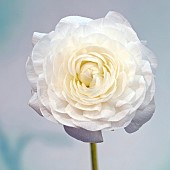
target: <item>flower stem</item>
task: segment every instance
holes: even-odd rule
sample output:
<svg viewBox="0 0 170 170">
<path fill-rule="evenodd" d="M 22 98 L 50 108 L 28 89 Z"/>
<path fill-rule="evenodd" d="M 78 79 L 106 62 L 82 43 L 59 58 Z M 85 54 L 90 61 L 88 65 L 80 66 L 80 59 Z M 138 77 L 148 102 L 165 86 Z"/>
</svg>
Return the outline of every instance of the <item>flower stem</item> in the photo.
<svg viewBox="0 0 170 170">
<path fill-rule="evenodd" d="M 98 170 L 97 159 L 97 148 L 96 143 L 90 143 L 91 155 L 91 156 L 92 170 Z"/>
</svg>

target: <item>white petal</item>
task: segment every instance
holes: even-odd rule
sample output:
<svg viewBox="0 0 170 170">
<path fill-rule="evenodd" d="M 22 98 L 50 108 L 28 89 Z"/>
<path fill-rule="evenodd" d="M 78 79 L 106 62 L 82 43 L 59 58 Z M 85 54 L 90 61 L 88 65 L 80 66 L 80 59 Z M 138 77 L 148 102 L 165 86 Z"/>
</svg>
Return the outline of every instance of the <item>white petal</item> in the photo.
<svg viewBox="0 0 170 170">
<path fill-rule="evenodd" d="M 155 92 L 155 82 L 153 77 L 152 82 L 146 93 L 145 98 L 141 106 L 140 105 L 140 109 L 144 109 L 146 107 L 148 107 L 146 106 L 150 103 L 154 96 Z"/>
<path fill-rule="evenodd" d="M 55 92 L 50 89 L 48 89 L 49 102 L 50 108 L 52 108 L 58 112 L 61 113 L 66 113 L 65 108 L 67 107 L 68 103 L 67 101 L 66 103 L 66 101 L 59 98 L 55 93 Z"/>
<path fill-rule="evenodd" d="M 144 78 L 148 87 L 149 87 L 152 81 L 153 77 L 153 73 L 152 72 L 150 63 L 147 61 L 145 61 L 141 69 L 142 73 L 144 76 Z"/>
<path fill-rule="evenodd" d="M 33 45 L 34 45 L 42 38 L 47 34 L 44 33 L 34 32 L 33 34 L 32 41 Z"/>
<path fill-rule="evenodd" d="M 66 108 L 65 109 L 66 113 L 72 118 L 79 121 L 89 121 L 89 119 L 84 117 L 83 115 L 83 111 L 74 107 L 69 104 L 68 104 Z"/>
<path fill-rule="evenodd" d="M 61 124 L 64 125 L 71 127 L 76 127 L 73 122 L 72 118 L 68 116 L 68 115 L 63 113 L 59 113 L 54 110 L 51 110 L 51 112 L 55 119 L 56 120 Z"/>
<path fill-rule="evenodd" d="M 68 37 L 72 36 L 73 33 L 75 33 L 75 30 L 80 27 L 84 27 L 84 25 L 85 25 L 93 19 L 85 18 L 86 17 L 73 16 L 68 16 L 70 17 L 66 17 L 60 20 L 60 21 L 56 26 L 55 31 L 55 35 L 54 39 L 62 39 L 66 38 L 68 41 Z M 76 31 L 76 37 L 79 37 L 80 33 L 79 31 Z"/>
<path fill-rule="evenodd" d="M 65 126 L 64 127 L 64 128 L 67 134 L 68 134 L 72 137 L 76 139 L 84 142 L 93 143 L 99 143 L 103 142 L 103 139 L 101 131 L 90 131 L 80 128 L 76 128 Z"/>
<path fill-rule="evenodd" d="M 126 117 L 127 114 L 128 116 L 129 112 L 130 114 L 131 108 L 127 108 L 129 109 L 120 110 L 122 111 L 116 113 L 113 117 L 108 120 L 111 121 L 119 121 L 125 117 Z"/>
<path fill-rule="evenodd" d="M 48 109 L 44 106 L 42 104 L 38 98 L 37 93 L 34 93 L 30 100 L 29 101 L 29 106 L 35 110 L 39 115 L 43 116 L 47 119 L 55 123 L 58 123 L 54 118 L 53 116 Z"/>
<path fill-rule="evenodd" d="M 81 109 L 81 110 L 85 110 L 89 111 L 87 110 L 93 111 L 91 110 L 96 111 L 96 110 L 99 111 L 101 110 L 101 103 L 93 105 L 87 105 L 89 106 L 78 103 L 75 103 L 74 107 L 75 105 L 75 107 Z"/>
<path fill-rule="evenodd" d="M 153 114 L 155 111 L 155 103 L 153 98 L 152 101 L 149 103 L 150 104 L 143 109 L 140 109 L 140 108 L 137 110 L 135 116 L 131 122 L 126 128 L 125 126 L 125 131 L 129 133 L 132 133 L 136 131 L 144 124 L 148 121 L 150 120 L 153 115 Z"/>
<path fill-rule="evenodd" d="M 91 27 L 95 30 L 94 33 L 100 33 L 106 35 L 106 36 L 111 38 L 111 39 L 116 41 L 124 45 L 125 47 L 129 42 L 133 42 L 140 41 L 136 33 L 132 28 L 122 24 L 118 23 L 111 22 L 109 19 L 105 18 L 101 18 L 101 19 L 94 20 L 89 23 L 89 27 Z"/>
<path fill-rule="evenodd" d="M 114 107 L 112 110 L 108 110 L 104 109 L 106 110 L 101 110 L 101 112 L 95 111 L 84 111 L 83 114 L 84 116 L 92 120 L 102 119 L 103 120 L 107 119 L 107 118 L 112 116 L 113 114 L 114 116 L 115 110 L 114 112 Z"/>
<path fill-rule="evenodd" d="M 152 71 L 155 72 L 155 70 L 157 67 L 157 61 L 155 56 L 152 51 L 142 44 L 142 42 L 138 41 L 134 42 L 129 42 L 126 47 L 127 47 L 127 48 L 129 51 L 134 57 L 135 58 L 141 58 L 145 60 L 149 61 L 152 68 Z"/>
<path fill-rule="evenodd" d="M 127 87 L 123 94 L 120 96 L 118 101 L 116 101 L 116 107 L 120 107 L 125 104 L 130 104 L 132 99 L 135 97 L 135 91 L 130 88 Z"/>
<path fill-rule="evenodd" d="M 123 71 L 124 72 L 120 72 L 119 75 L 117 79 L 117 86 L 116 84 L 117 88 L 116 91 L 113 97 L 114 97 L 118 98 L 116 97 L 121 96 L 125 89 L 127 82 L 127 76 L 125 72 Z"/>
<path fill-rule="evenodd" d="M 47 108 L 45 107 L 44 107 L 41 103 L 40 108 L 42 114 L 46 119 L 51 121 L 55 123 L 59 123 L 57 121 Z"/>
<path fill-rule="evenodd" d="M 111 127 L 111 123 L 106 121 L 93 121 L 95 120 L 91 121 L 86 122 L 88 121 L 79 121 L 73 120 L 74 125 L 76 125 L 78 127 L 91 131 L 96 131 Z"/>
<path fill-rule="evenodd" d="M 106 18 L 111 20 L 115 22 L 116 23 L 125 24 L 127 26 L 131 27 L 130 23 L 128 22 L 126 18 L 123 17 L 120 13 L 113 11 L 109 11 L 105 17 Z"/>
<path fill-rule="evenodd" d="M 143 76 L 136 75 L 133 82 L 129 87 L 135 91 L 135 96 L 131 101 L 131 105 L 133 106 L 131 112 L 131 113 L 135 111 L 140 107 L 143 102 L 145 98 L 146 90 L 147 90 L 146 87 L 146 83 L 143 77 Z"/>
<path fill-rule="evenodd" d="M 34 47 L 32 53 L 32 60 L 35 72 L 37 73 L 35 74 L 39 74 L 38 75 L 43 73 L 43 63 L 45 58 L 49 56 L 49 53 L 51 49 L 50 48 L 50 43 L 51 39 L 48 36 L 44 36 Z"/>
<path fill-rule="evenodd" d="M 111 126 L 110 131 L 112 129 L 116 129 L 126 127 L 128 124 L 129 126 L 129 124 L 133 118 L 134 117 L 134 113 L 130 113 L 132 114 L 129 114 L 124 117 L 120 120 L 119 121 L 115 121 L 111 122 L 112 128 Z"/>
<path fill-rule="evenodd" d="M 37 93 L 34 93 L 30 100 L 29 99 L 29 103 L 28 103 L 30 107 L 34 109 L 38 114 L 42 116 L 42 114 L 40 108 L 40 104 L 41 104 L 38 98 Z"/>
<path fill-rule="evenodd" d="M 145 46 L 141 44 L 141 48 L 142 56 L 143 58 L 148 60 L 150 63 L 153 70 L 154 73 L 155 71 L 155 70 L 157 67 L 157 61 L 155 56 L 153 52 Z"/>
<path fill-rule="evenodd" d="M 48 87 L 46 83 L 43 75 L 39 75 L 39 78 L 37 84 L 37 94 L 39 99 L 43 106 L 44 106 L 49 110 L 50 110 L 49 103 L 49 97 L 47 93 Z"/>
<path fill-rule="evenodd" d="M 60 22 L 67 23 L 68 24 L 72 24 L 76 26 L 82 25 L 86 25 L 88 22 L 92 21 L 92 19 L 84 17 L 78 16 L 69 16 L 67 17 L 66 17 L 60 20 Z"/>
<path fill-rule="evenodd" d="M 115 109 L 113 105 L 114 104 L 109 104 L 109 102 L 104 102 L 106 103 L 102 103 L 102 110 L 100 111 L 84 111 L 83 114 L 84 116 L 93 120 L 101 119 L 107 121 L 109 118 L 114 116 L 115 114 Z"/>
<path fill-rule="evenodd" d="M 133 42 L 129 42 L 126 46 L 127 49 L 133 57 L 135 59 L 142 59 L 141 44 L 141 42 L 140 41 L 137 41 Z"/>
<path fill-rule="evenodd" d="M 37 73 L 36 75 L 33 65 L 32 60 L 29 56 L 26 63 L 26 72 L 29 82 L 30 82 L 33 89 L 33 91 L 37 91 L 37 86 L 36 88 L 37 84 L 36 86 L 38 78 Z"/>
</svg>

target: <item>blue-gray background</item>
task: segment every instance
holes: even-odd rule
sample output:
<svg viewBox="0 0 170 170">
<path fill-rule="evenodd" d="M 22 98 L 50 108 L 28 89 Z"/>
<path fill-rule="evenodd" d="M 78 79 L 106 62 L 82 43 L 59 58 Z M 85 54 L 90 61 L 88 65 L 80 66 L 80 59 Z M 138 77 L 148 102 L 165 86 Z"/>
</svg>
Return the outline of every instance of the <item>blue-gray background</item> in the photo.
<svg viewBox="0 0 170 170">
<path fill-rule="evenodd" d="M 100 170 L 170 170 L 170 106 L 169 102 L 170 96 L 170 18 L 170 0 L 144 0 L 140 1 L 132 0 L 53 0 L 0 0 L 0 170 L 60 170 L 86 170 L 90 169 L 90 156 L 88 144 L 81 143 L 71 138 L 65 134 L 61 126 L 52 123 L 38 116 L 27 104 L 30 97 L 30 87 L 26 78 L 25 71 L 25 62 L 32 49 L 31 38 L 34 31 L 47 32 L 51 31 L 62 17 L 70 15 L 78 15 L 96 18 L 102 17 L 110 10 L 114 10 L 123 14 L 131 23 L 139 35 L 140 39 L 148 41 L 148 46 L 153 50 L 157 57 L 159 66 L 157 70 L 156 80 L 157 84 L 156 95 L 156 102 L 157 108 L 154 116 L 149 123 L 142 127 L 139 131 L 132 135 L 126 134 L 122 129 L 115 132 L 108 132 L 104 133 L 105 142 L 98 145 Z"/>
</svg>

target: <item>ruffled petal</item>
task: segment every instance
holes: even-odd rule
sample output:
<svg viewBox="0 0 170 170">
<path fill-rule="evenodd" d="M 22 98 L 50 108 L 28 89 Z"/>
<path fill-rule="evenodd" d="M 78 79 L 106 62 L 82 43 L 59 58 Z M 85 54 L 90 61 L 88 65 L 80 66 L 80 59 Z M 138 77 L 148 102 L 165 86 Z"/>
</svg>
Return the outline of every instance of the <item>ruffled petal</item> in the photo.
<svg viewBox="0 0 170 170">
<path fill-rule="evenodd" d="M 79 121 L 89 121 L 89 119 L 84 117 L 83 115 L 83 111 L 74 107 L 69 104 L 68 104 L 66 108 L 65 109 L 66 113 L 72 118 Z"/>
<path fill-rule="evenodd" d="M 32 60 L 29 56 L 26 63 L 26 71 L 27 77 L 30 83 L 33 90 L 33 91 L 37 91 L 37 86 L 36 88 L 37 84 L 38 76 L 35 72 L 33 65 Z"/>
<path fill-rule="evenodd" d="M 34 93 L 30 100 L 29 99 L 29 103 L 28 103 L 30 107 L 34 109 L 40 116 L 43 116 L 40 109 L 40 104 L 41 104 L 38 98 L 37 93 Z"/>
<path fill-rule="evenodd" d="M 153 52 L 144 45 L 143 44 L 141 41 L 137 41 L 135 42 L 129 42 L 126 47 L 133 56 L 135 58 L 139 58 L 149 61 L 150 64 L 152 69 L 152 71 L 154 74 L 157 67 L 157 61 L 155 56 Z"/>
<path fill-rule="evenodd" d="M 141 106 L 140 105 L 140 109 L 144 109 L 146 107 L 148 107 L 146 106 L 150 103 L 154 96 L 155 92 L 155 84 L 154 77 L 152 81 L 152 82 L 146 93 L 145 98 Z"/>
<path fill-rule="evenodd" d="M 153 52 L 145 46 L 144 46 L 142 43 L 140 47 L 141 49 L 142 57 L 145 59 L 149 61 L 152 68 L 153 73 L 155 73 L 156 67 L 157 69 L 157 61 L 155 56 Z"/>
<path fill-rule="evenodd" d="M 75 32 L 76 28 L 78 28 L 82 26 L 83 28 L 88 22 L 92 21 L 92 19 L 78 16 L 70 16 L 66 17 L 60 20 L 60 22 L 56 25 L 55 32 L 55 36 L 52 38 L 57 39 L 61 39 L 70 37 L 72 33 L 73 34 Z M 78 36 L 79 34 L 76 30 L 76 35 Z"/>
<path fill-rule="evenodd" d="M 57 112 L 62 113 L 66 113 L 66 111 L 65 110 L 68 104 L 65 100 L 60 99 L 55 93 L 56 92 L 50 89 L 46 90 L 48 91 L 49 101 L 49 103 L 50 107 L 57 111 Z"/>
<path fill-rule="evenodd" d="M 99 143 L 103 142 L 102 132 L 100 131 L 90 131 L 80 128 L 76 128 L 65 126 L 64 127 L 64 128 L 67 134 L 68 134 L 72 137 L 78 140 L 89 143 Z"/>
<path fill-rule="evenodd" d="M 31 58 L 33 63 L 34 69 L 36 74 L 38 74 L 38 75 L 43 73 L 43 63 L 45 58 L 49 56 L 49 53 L 51 49 L 50 48 L 50 42 L 51 40 L 47 34 L 46 36 L 45 36 L 39 41 L 37 43 L 34 47 L 33 49 Z"/>
<path fill-rule="evenodd" d="M 153 98 L 152 100 L 144 109 L 140 109 L 140 108 L 137 110 L 135 115 L 130 124 L 126 127 L 125 126 L 125 131 L 128 133 L 132 133 L 136 131 L 144 124 L 148 121 L 150 120 L 153 115 L 153 114 L 155 111 L 155 103 Z"/>
<path fill-rule="evenodd" d="M 37 84 L 37 94 L 39 99 L 42 104 L 43 105 L 49 109 L 49 97 L 47 92 L 48 90 L 48 86 L 46 82 L 45 83 L 44 75 L 39 75 L 39 78 Z"/>
<path fill-rule="evenodd" d="M 33 46 L 34 45 L 42 38 L 47 34 L 44 33 L 34 32 L 33 34 L 32 41 Z"/>
<path fill-rule="evenodd" d="M 74 125 L 77 127 L 78 127 L 91 131 L 95 131 L 102 130 L 108 128 L 112 127 L 111 126 L 111 122 L 105 121 L 101 121 L 103 120 L 99 121 L 95 120 L 87 121 L 79 121 L 73 120 Z"/>
<path fill-rule="evenodd" d="M 124 45 L 125 47 L 128 43 L 133 42 L 140 42 L 140 41 L 136 33 L 131 27 L 118 23 L 116 23 L 107 18 L 99 18 L 101 19 L 97 19 L 90 22 L 88 24 L 89 27 L 93 28 L 93 32 L 96 33 L 100 33 L 105 35 L 109 37 L 113 40 L 115 40 L 120 43 Z"/>
<path fill-rule="evenodd" d="M 70 16 L 66 17 L 60 20 L 60 22 L 70 24 L 72 24 L 76 26 L 83 25 L 85 25 L 89 22 L 93 20 L 91 19 L 86 17 L 76 16 Z"/>
<path fill-rule="evenodd" d="M 72 119 L 71 118 L 71 117 L 66 114 L 62 113 L 59 113 L 52 109 L 51 108 L 51 112 L 56 121 L 63 125 L 65 125 L 71 127 L 76 127 L 73 123 Z"/>
<path fill-rule="evenodd" d="M 130 23 L 128 22 L 126 18 L 122 17 L 124 16 L 119 13 L 114 11 L 109 11 L 105 17 L 105 18 L 109 19 L 113 22 L 123 24 L 127 26 L 131 27 Z"/>
<path fill-rule="evenodd" d="M 40 105 L 40 110 L 42 114 L 46 119 L 55 123 L 59 123 L 54 117 L 51 113 L 51 111 L 49 111 L 46 107 L 41 104 Z"/>
</svg>

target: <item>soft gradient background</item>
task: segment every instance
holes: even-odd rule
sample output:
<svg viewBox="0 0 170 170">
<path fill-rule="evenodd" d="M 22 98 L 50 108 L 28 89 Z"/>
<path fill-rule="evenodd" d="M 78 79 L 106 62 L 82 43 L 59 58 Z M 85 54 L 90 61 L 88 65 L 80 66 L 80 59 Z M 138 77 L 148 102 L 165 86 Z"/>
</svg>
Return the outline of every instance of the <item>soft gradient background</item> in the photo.
<svg viewBox="0 0 170 170">
<path fill-rule="evenodd" d="M 137 32 L 140 38 L 148 41 L 148 46 L 153 50 L 157 57 L 159 65 L 156 77 L 157 86 L 156 97 L 157 110 L 151 121 L 141 128 L 140 131 L 130 135 L 121 130 L 114 132 L 108 132 L 104 133 L 105 142 L 98 145 L 99 160 L 100 170 L 170 170 L 170 72 L 170 0 L 144 0 L 140 1 L 134 0 L 41 0 L 0 0 L 0 170 L 90 170 L 90 160 L 89 145 L 75 140 L 65 134 L 62 127 L 54 124 L 41 117 L 32 110 L 27 104 L 30 97 L 30 86 L 26 78 L 25 71 L 25 64 L 27 57 L 31 52 L 32 47 L 31 40 L 34 31 L 45 32 L 51 31 L 62 17 L 69 15 L 78 15 L 96 18 L 102 17 L 110 10 L 114 10 L 123 14 L 131 23 Z"/>
</svg>

